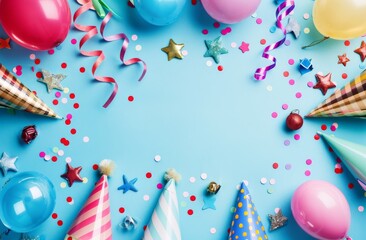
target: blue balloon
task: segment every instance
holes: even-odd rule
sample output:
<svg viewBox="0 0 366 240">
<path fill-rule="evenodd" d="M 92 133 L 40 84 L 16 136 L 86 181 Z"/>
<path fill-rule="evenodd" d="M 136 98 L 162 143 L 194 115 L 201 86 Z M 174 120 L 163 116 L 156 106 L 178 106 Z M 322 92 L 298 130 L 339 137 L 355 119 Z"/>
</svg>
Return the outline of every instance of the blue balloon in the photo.
<svg viewBox="0 0 366 240">
<path fill-rule="evenodd" d="M 142 18 L 153 25 L 162 26 L 170 24 L 177 20 L 185 5 L 186 0 L 135 0 L 134 3 L 135 7 Z"/>
<path fill-rule="evenodd" d="M 50 217 L 55 207 L 56 194 L 53 185 L 48 178 L 41 174 L 36 172 L 24 172 L 16 175 L 6 182 L 0 193 L 0 219 L 6 227 L 15 232 L 26 233 L 34 230 Z"/>
</svg>

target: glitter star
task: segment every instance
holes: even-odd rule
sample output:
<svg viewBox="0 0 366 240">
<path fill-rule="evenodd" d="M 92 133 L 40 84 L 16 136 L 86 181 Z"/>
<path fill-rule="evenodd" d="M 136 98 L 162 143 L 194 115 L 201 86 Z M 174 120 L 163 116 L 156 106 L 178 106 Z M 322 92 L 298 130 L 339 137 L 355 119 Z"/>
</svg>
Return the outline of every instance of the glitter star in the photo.
<svg viewBox="0 0 366 240">
<path fill-rule="evenodd" d="M 202 208 L 202 210 L 211 209 L 216 210 L 215 202 L 216 200 L 216 196 L 214 195 L 207 196 L 205 193 L 203 197 L 204 204 Z"/>
<path fill-rule="evenodd" d="M 17 172 L 17 169 L 15 165 L 15 161 L 16 161 L 18 157 L 11 158 L 11 157 L 4 152 L 1 159 L 0 160 L 0 167 L 4 176 L 6 175 L 9 170 Z"/>
<path fill-rule="evenodd" d="M 81 166 L 74 168 L 68 163 L 67 164 L 67 169 L 65 173 L 60 176 L 68 181 L 69 188 L 70 187 L 71 187 L 75 181 L 80 182 L 82 182 L 83 181 L 79 174 L 82 169 L 82 167 Z"/>
<path fill-rule="evenodd" d="M 205 42 L 207 49 L 206 54 L 205 52 L 204 57 L 212 57 L 216 63 L 219 63 L 220 61 L 219 55 L 226 54 L 228 53 L 228 50 L 223 47 L 222 46 L 222 40 L 221 36 L 212 41 L 210 40 L 205 40 Z"/>
<path fill-rule="evenodd" d="M 270 220 L 270 231 L 272 231 L 284 226 L 287 222 L 288 218 L 284 216 L 283 217 L 282 211 L 280 208 L 279 210 L 275 215 L 271 215 L 269 214 L 268 216 Z"/>
<path fill-rule="evenodd" d="M 66 78 L 66 75 L 61 74 L 57 74 L 55 75 L 46 70 L 42 70 L 42 72 L 43 78 L 39 79 L 38 80 L 38 81 L 46 84 L 48 92 L 49 93 L 54 89 L 58 89 L 62 91 L 64 90 L 61 84 L 61 81 Z"/>
<path fill-rule="evenodd" d="M 168 46 L 161 49 L 163 51 L 168 54 L 168 61 L 169 61 L 174 58 L 181 59 L 183 59 L 183 54 L 182 56 L 181 50 L 184 46 L 184 44 L 176 44 L 173 39 L 170 39 L 169 44 Z"/>
<path fill-rule="evenodd" d="M 338 57 L 339 61 L 338 59 L 338 64 L 342 64 L 344 66 L 348 65 L 347 64 L 347 62 L 351 61 L 347 58 L 346 54 L 342 54 L 344 55 L 339 55 Z"/>
<path fill-rule="evenodd" d="M 317 74 L 315 75 L 317 80 L 317 84 L 312 88 L 316 89 L 320 89 L 324 95 L 326 94 L 328 89 L 331 88 L 335 88 L 336 86 L 331 80 L 331 73 L 329 73 L 325 76 L 321 76 L 323 75 Z"/>
<path fill-rule="evenodd" d="M 288 24 L 286 26 L 286 32 L 288 33 L 292 32 L 297 40 L 298 36 L 299 37 L 301 30 L 301 28 L 299 24 L 296 20 L 295 18 L 291 17 L 290 16 Z"/>
<path fill-rule="evenodd" d="M 130 191 L 137 192 L 138 192 L 137 188 L 134 185 L 137 181 L 139 179 L 135 178 L 130 181 L 128 181 L 126 176 L 124 174 L 123 176 L 123 186 L 122 184 L 119 188 L 118 186 L 118 190 L 123 190 L 123 193 L 125 193 L 130 190 Z"/>
<path fill-rule="evenodd" d="M 362 41 L 360 48 L 359 48 L 353 51 L 356 53 L 359 54 L 362 62 L 366 59 L 366 45 L 365 41 Z"/>
<path fill-rule="evenodd" d="M 243 53 L 250 51 L 249 50 L 249 43 L 245 43 L 244 40 L 239 48 L 242 52 Z"/>
</svg>

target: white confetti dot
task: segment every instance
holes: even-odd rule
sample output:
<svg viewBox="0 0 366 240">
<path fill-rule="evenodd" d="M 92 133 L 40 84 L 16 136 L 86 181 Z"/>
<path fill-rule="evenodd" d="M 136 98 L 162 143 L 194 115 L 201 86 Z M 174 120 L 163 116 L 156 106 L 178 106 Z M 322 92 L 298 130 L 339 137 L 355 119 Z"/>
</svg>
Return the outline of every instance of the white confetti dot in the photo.
<svg viewBox="0 0 366 240">
<path fill-rule="evenodd" d="M 305 20 L 309 19 L 310 16 L 309 13 L 305 13 L 303 16 L 303 17 Z"/>
<path fill-rule="evenodd" d="M 276 180 L 273 178 L 271 178 L 269 182 L 272 186 L 273 185 L 276 184 Z"/>
<path fill-rule="evenodd" d="M 211 228 L 210 231 L 211 234 L 215 234 L 216 232 L 216 228 Z"/>
<path fill-rule="evenodd" d="M 267 178 L 263 177 L 263 179 L 262 177 L 260 181 L 262 185 L 265 185 L 267 182 Z"/>
<path fill-rule="evenodd" d="M 61 188 L 64 188 L 68 185 L 64 182 L 61 182 L 60 185 Z"/>
<path fill-rule="evenodd" d="M 156 155 L 154 158 L 155 161 L 157 162 L 161 161 L 161 156 L 160 155 Z"/>
<path fill-rule="evenodd" d="M 74 200 L 70 200 L 72 201 L 68 202 L 69 205 L 73 205 L 74 204 Z"/>
<path fill-rule="evenodd" d="M 249 182 L 247 180 L 243 180 L 244 184 L 247 186 L 249 186 Z"/>
<path fill-rule="evenodd" d="M 256 18 L 257 17 L 257 13 L 256 12 L 251 15 L 252 18 Z"/>
<path fill-rule="evenodd" d="M 68 157 L 65 159 L 66 163 L 70 163 L 72 161 L 71 157 Z"/>
<path fill-rule="evenodd" d="M 206 63 L 207 66 L 210 67 L 211 67 L 213 63 L 211 62 L 213 61 L 208 60 Z"/>
<path fill-rule="evenodd" d="M 54 153 L 56 153 L 60 150 L 56 147 L 54 147 L 53 150 Z"/>
<path fill-rule="evenodd" d="M 308 28 L 304 28 L 304 30 L 303 30 L 305 34 L 306 34 L 310 33 L 310 29 Z"/>
<path fill-rule="evenodd" d="M 271 85 L 269 85 L 266 87 L 267 91 L 271 92 L 273 89 Z"/>
<path fill-rule="evenodd" d="M 207 173 L 202 173 L 201 176 L 202 181 L 203 180 L 207 179 Z"/>
<path fill-rule="evenodd" d="M 236 42 L 232 42 L 231 45 L 232 48 L 236 48 L 237 47 L 237 43 Z"/>
<path fill-rule="evenodd" d="M 183 50 L 182 53 L 183 56 L 187 56 L 188 55 L 188 51 L 187 50 Z"/>
<path fill-rule="evenodd" d="M 52 158 L 51 157 L 50 155 L 45 155 L 44 160 L 48 161 Z"/>
<path fill-rule="evenodd" d="M 90 137 L 87 136 L 83 137 L 83 141 L 84 143 L 88 143 L 90 139 L 88 138 Z"/>
<path fill-rule="evenodd" d="M 142 50 L 142 46 L 140 45 L 136 45 L 135 49 L 137 50 L 135 51 L 141 51 Z"/>
<path fill-rule="evenodd" d="M 63 156 L 64 155 L 64 151 L 63 150 L 59 150 L 58 153 L 59 156 Z"/>
<path fill-rule="evenodd" d="M 144 201 L 149 201 L 150 198 L 149 195 L 144 195 L 143 198 Z"/>
<path fill-rule="evenodd" d="M 85 177 L 82 179 L 84 184 L 86 184 L 88 182 L 88 178 L 86 177 Z"/>
<path fill-rule="evenodd" d="M 274 211 L 276 214 L 280 211 L 280 208 L 275 208 Z"/>
<path fill-rule="evenodd" d="M 138 37 L 136 34 L 133 34 L 131 37 L 132 40 L 135 41 L 139 38 Z"/>
<path fill-rule="evenodd" d="M 17 69 L 15 67 L 12 69 L 13 73 L 16 73 L 17 71 Z"/>
<path fill-rule="evenodd" d="M 70 89 L 69 91 L 69 88 L 65 87 L 64 88 L 63 92 L 66 94 L 69 93 Z"/>
<path fill-rule="evenodd" d="M 190 177 L 189 181 L 192 183 L 194 183 L 196 181 L 195 177 Z"/>
<path fill-rule="evenodd" d="M 29 58 L 32 60 L 34 60 L 36 58 L 35 54 L 30 54 Z"/>
<path fill-rule="evenodd" d="M 65 104 L 68 102 L 68 99 L 66 98 L 62 98 L 61 101 L 64 105 Z"/>
<path fill-rule="evenodd" d="M 185 192 L 187 191 L 183 192 L 183 197 L 187 198 L 189 196 L 189 192 Z"/>
<path fill-rule="evenodd" d="M 359 206 L 358 209 L 359 212 L 363 212 L 364 211 L 364 207 L 363 206 Z"/>
</svg>

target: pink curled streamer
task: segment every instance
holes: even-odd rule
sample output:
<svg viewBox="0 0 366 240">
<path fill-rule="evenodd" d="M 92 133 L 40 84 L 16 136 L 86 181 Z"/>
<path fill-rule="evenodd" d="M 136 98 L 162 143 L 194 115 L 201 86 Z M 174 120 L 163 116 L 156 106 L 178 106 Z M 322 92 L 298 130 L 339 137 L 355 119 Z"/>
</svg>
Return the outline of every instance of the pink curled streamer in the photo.
<svg viewBox="0 0 366 240">
<path fill-rule="evenodd" d="M 286 34 L 287 34 L 285 26 L 282 24 L 282 20 L 290 14 L 292 13 L 295 7 L 295 2 L 292 0 L 286 0 L 286 1 L 280 4 L 276 10 L 276 21 L 277 27 L 279 27 L 285 36 L 279 41 L 270 45 L 266 46 L 264 50 L 263 51 L 262 57 L 267 59 L 273 62 L 272 64 L 265 67 L 258 68 L 255 72 L 254 77 L 257 80 L 264 80 L 266 77 L 267 72 L 274 68 L 276 65 L 277 59 L 273 56 L 268 53 L 268 52 L 278 48 L 286 41 Z"/>
<path fill-rule="evenodd" d="M 118 91 L 118 84 L 113 77 L 103 76 L 96 76 L 95 73 L 98 68 L 105 59 L 105 56 L 102 50 L 94 50 L 90 51 L 82 50 L 83 45 L 93 37 L 98 34 L 97 26 L 87 26 L 81 25 L 76 23 L 77 18 L 84 13 L 90 9 L 94 9 L 91 1 L 82 1 L 83 5 L 74 13 L 73 19 L 75 28 L 86 33 L 81 39 L 79 43 L 79 50 L 82 55 L 89 57 L 97 57 L 97 58 L 92 67 L 92 74 L 95 80 L 102 82 L 114 84 L 114 89 L 110 96 L 103 106 L 104 108 L 108 107 L 115 97 Z M 147 67 L 145 62 L 138 58 L 133 58 L 125 61 L 124 57 L 128 47 L 129 41 L 126 35 L 122 33 L 106 37 L 104 35 L 104 31 L 105 27 L 108 23 L 112 17 L 112 13 L 108 13 L 101 23 L 100 30 L 101 34 L 104 40 L 109 42 L 121 39 L 124 39 L 120 53 L 120 59 L 123 65 L 127 66 L 141 62 L 143 65 L 143 71 L 139 79 L 140 82 L 145 75 L 147 70 Z"/>
</svg>

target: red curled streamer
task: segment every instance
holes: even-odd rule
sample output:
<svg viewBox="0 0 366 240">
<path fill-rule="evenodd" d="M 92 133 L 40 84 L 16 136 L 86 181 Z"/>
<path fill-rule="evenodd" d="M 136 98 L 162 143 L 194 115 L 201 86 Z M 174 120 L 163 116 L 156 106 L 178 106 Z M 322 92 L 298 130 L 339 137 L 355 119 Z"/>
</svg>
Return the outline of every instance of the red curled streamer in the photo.
<svg viewBox="0 0 366 240">
<path fill-rule="evenodd" d="M 97 26 L 87 26 L 81 25 L 76 23 L 77 18 L 84 13 L 93 7 L 92 2 L 88 1 L 79 8 L 74 14 L 73 19 L 75 28 L 86 33 L 81 39 L 79 43 L 79 49 L 81 54 L 88 57 L 97 57 L 97 58 L 92 67 L 92 72 L 93 76 L 97 81 L 114 84 L 114 88 L 112 93 L 106 102 L 103 106 L 104 108 L 108 107 L 115 97 L 118 91 L 118 84 L 113 77 L 103 76 L 96 76 L 95 73 L 97 69 L 105 59 L 105 56 L 102 50 L 96 50 L 88 51 L 82 50 L 83 45 L 93 37 L 98 34 Z M 127 36 L 123 33 L 110 36 L 104 38 L 104 29 L 107 24 L 110 20 L 112 16 L 112 13 L 108 13 L 101 23 L 100 30 L 101 34 L 104 40 L 109 42 L 114 41 L 120 39 L 124 39 L 120 53 L 120 58 L 122 62 L 126 66 L 141 62 L 144 66 L 143 71 L 139 79 L 140 82 L 145 75 L 147 70 L 147 67 L 145 62 L 138 58 L 133 58 L 126 61 L 124 59 L 125 54 L 128 47 L 129 41 Z"/>
<path fill-rule="evenodd" d="M 279 27 L 283 33 L 285 35 L 284 36 L 281 40 L 266 47 L 263 52 L 262 57 L 267 59 L 273 62 L 272 64 L 265 67 L 259 68 L 255 71 L 254 78 L 257 80 L 264 80 L 266 77 L 267 72 L 274 68 L 276 66 L 276 62 L 277 62 L 276 58 L 268 53 L 270 51 L 275 49 L 279 47 L 285 42 L 286 38 L 286 29 L 284 25 L 282 24 L 282 20 L 287 16 L 292 13 L 295 7 L 295 2 L 292 0 L 286 0 L 285 2 L 281 3 L 278 7 L 276 11 L 276 21 L 277 27 Z M 282 10 L 287 9 L 284 11 Z"/>
</svg>

